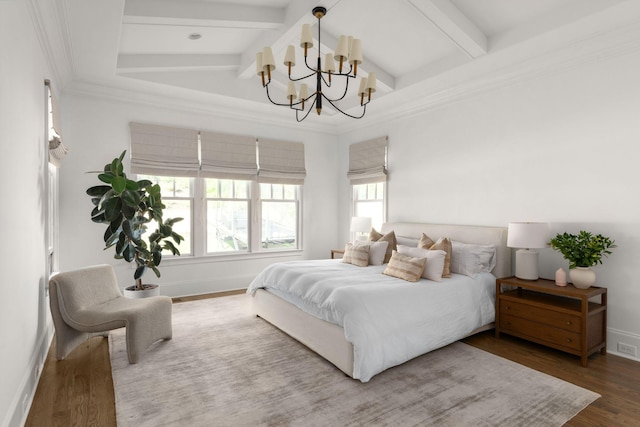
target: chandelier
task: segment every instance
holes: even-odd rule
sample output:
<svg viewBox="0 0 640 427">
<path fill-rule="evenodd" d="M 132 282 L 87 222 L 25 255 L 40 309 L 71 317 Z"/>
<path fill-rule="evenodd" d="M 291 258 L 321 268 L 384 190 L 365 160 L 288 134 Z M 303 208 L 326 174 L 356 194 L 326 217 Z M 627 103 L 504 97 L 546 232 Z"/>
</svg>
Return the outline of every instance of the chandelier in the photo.
<svg viewBox="0 0 640 427">
<path fill-rule="evenodd" d="M 317 19 L 318 35 L 318 55 L 315 67 L 309 65 L 307 58 L 309 49 L 313 47 L 313 40 L 310 24 L 303 24 L 302 29 L 300 47 L 304 49 L 304 62 L 310 73 L 300 77 L 292 77 L 291 72 L 296 63 L 295 56 L 295 50 L 293 45 L 288 46 L 283 63 L 287 67 L 289 81 L 287 87 L 286 101 L 282 103 L 273 100 L 269 91 L 269 87 L 272 80 L 272 71 L 277 69 L 271 47 L 265 47 L 262 52 L 256 53 L 256 71 L 261 81 L 270 102 L 276 105 L 288 107 L 296 111 L 296 118 L 298 122 L 304 121 L 314 107 L 319 116 L 323 107 L 323 99 L 327 101 L 335 110 L 351 118 L 360 119 L 365 115 L 367 104 L 371 101 L 371 96 L 376 90 L 376 76 L 374 72 L 370 72 L 367 78 L 361 78 L 358 91 L 361 110 L 360 115 L 352 115 L 342 110 L 336 103 L 344 99 L 347 93 L 350 79 L 357 78 L 358 65 L 363 61 L 361 41 L 350 36 L 340 36 L 334 53 L 327 53 L 325 57 L 324 68 L 321 67 L 321 39 L 320 22 L 327 12 L 325 7 L 316 7 L 311 11 Z M 326 88 L 331 88 L 336 81 L 340 81 L 344 90 L 339 91 L 337 96 L 332 98 L 327 95 Z M 309 78 L 315 85 L 315 91 L 309 95 L 309 84 L 301 83 L 298 90 L 295 86 L 297 82 L 305 81 L 309 82 Z M 336 73 L 336 65 L 338 61 L 338 68 Z"/>
</svg>

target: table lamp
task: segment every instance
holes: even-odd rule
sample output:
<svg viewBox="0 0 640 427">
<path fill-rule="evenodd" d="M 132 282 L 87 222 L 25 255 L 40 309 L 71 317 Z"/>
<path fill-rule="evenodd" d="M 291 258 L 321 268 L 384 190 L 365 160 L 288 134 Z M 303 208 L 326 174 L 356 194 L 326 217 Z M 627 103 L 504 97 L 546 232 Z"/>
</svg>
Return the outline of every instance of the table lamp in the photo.
<svg viewBox="0 0 640 427">
<path fill-rule="evenodd" d="M 507 247 L 518 248 L 516 252 L 516 260 L 515 277 L 526 280 L 536 280 L 539 278 L 538 273 L 538 252 L 534 249 L 547 247 L 548 243 L 548 227 L 547 223 L 527 222 L 514 222 L 508 224 L 508 230 Z"/>
</svg>

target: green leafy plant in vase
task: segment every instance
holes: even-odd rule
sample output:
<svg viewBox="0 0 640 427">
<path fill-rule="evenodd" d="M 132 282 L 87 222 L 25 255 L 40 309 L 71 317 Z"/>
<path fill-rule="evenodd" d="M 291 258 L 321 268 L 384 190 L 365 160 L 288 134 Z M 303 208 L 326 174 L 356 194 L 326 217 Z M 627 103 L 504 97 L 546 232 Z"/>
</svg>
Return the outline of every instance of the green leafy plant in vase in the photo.
<svg viewBox="0 0 640 427">
<path fill-rule="evenodd" d="M 122 161 L 127 150 L 104 166 L 103 172 L 98 172 L 98 179 L 104 184 L 91 187 L 85 191 L 90 196 L 94 207 L 91 213 L 91 221 L 107 225 L 104 235 L 105 249 L 115 247 L 114 259 L 124 259 L 127 263 L 135 262 L 134 285 L 125 289 L 140 291 L 157 286 L 142 284 L 142 277 L 147 269 L 151 269 L 159 279 L 161 275 L 158 268 L 162 259 L 162 253 L 165 249 L 175 255 L 181 255 L 177 247 L 184 238 L 173 230 L 173 225 L 184 218 L 163 218 L 163 212 L 166 207 L 162 202 L 160 186 L 148 180 L 133 181 L 126 177 Z M 154 221 L 158 228 L 146 237 L 148 225 Z"/>
<path fill-rule="evenodd" d="M 616 248 L 615 241 L 600 234 L 595 235 L 582 229 L 577 235 L 568 233 L 559 233 L 548 243 L 552 248 L 559 251 L 568 262 L 569 260 L 570 276 L 575 287 L 585 289 L 590 287 L 595 281 L 595 272 L 589 268 L 602 263 L 602 258 L 606 257 L 612 253 L 610 249 Z"/>
</svg>

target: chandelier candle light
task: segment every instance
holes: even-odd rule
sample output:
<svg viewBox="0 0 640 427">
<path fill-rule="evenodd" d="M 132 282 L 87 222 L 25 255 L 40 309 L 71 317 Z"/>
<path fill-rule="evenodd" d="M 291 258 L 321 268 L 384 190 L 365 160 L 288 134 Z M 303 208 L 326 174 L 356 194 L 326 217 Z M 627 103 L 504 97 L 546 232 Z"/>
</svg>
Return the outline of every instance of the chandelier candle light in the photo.
<svg viewBox="0 0 640 427">
<path fill-rule="evenodd" d="M 325 7 L 315 7 L 312 12 L 317 19 L 318 35 L 318 52 L 316 68 L 310 66 L 307 60 L 308 50 L 313 47 L 313 39 L 310 24 L 304 24 L 302 28 L 300 47 L 304 49 L 304 61 L 307 68 L 312 73 L 296 78 L 291 75 L 292 69 L 295 65 L 295 49 L 293 45 L 288 46 L 283 63 L 287 67 L 289 81 L 287 87 L 286 103 L 274 102 L 269 92 L 269 86 L 272 81 L 272 71 L 276 69 L 273 53 L 271 47 L 265 47 L 262 52 L 256 53 L 256 71 L 271 103 L 281 106 L 287 106 L 296 111 L 296 118 L 299 123 L 309 115 L 315 104 L 316 114 L 321 115 L 323 98 L 335 109 L 346 116 L 357 119 L 362 118 L 365 114 L 367 104 L 371 101 L 371 96 L 376 90 L 376 76 L 374 72 L 370 72 L 367 78 L 361 78 L 358 93 L 362 110 L 360 115 L 353 115 L 346 112 L 335 104 L 346 96 L 349 85 L 349 80 L 357 78 L 358 66 L 363 60 L 361 41 L 350 36 L 340 36 L 334 54 L 329 53 L 325 55 L 324 69 L 321 65 L 320 20 L 327 12 Z M 343 77 L 344 90 L 341 96 L 331 99 L 323 91 L 323 87 L 332 88 L 332 77 Z M 309 95 L 309 85 L 302 82 L 298 92 L 294 83 L 315 77 L 316 90 Z M 338 61 L 338 69 L 336 73 L 336 65 L 334 61 Z M 305 102 L 309 107 L 305 113 Z"/>
</svg>

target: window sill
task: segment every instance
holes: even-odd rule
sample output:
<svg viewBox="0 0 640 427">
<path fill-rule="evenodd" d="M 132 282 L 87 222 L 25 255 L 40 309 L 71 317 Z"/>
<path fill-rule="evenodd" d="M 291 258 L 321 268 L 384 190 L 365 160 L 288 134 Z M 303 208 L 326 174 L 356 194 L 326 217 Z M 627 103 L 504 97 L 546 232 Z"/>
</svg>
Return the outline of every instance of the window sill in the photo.
<svg viewBox="0 0 640 427">
<path fill-rule="evenodd" d="M 184 256 L 163 256 L 162 261 L 163 265 L 183 265 L 207 263 L 244 261 L 248 260 L 257 259 L 280 258 L 302 256 L 304 250 L 298 249 L 293 250 L 286 250 L 263 252 L 249 252 L 226 254 L 210 254 L 203 256 L 194 256 L 188 255 Z"/>
</svg>

